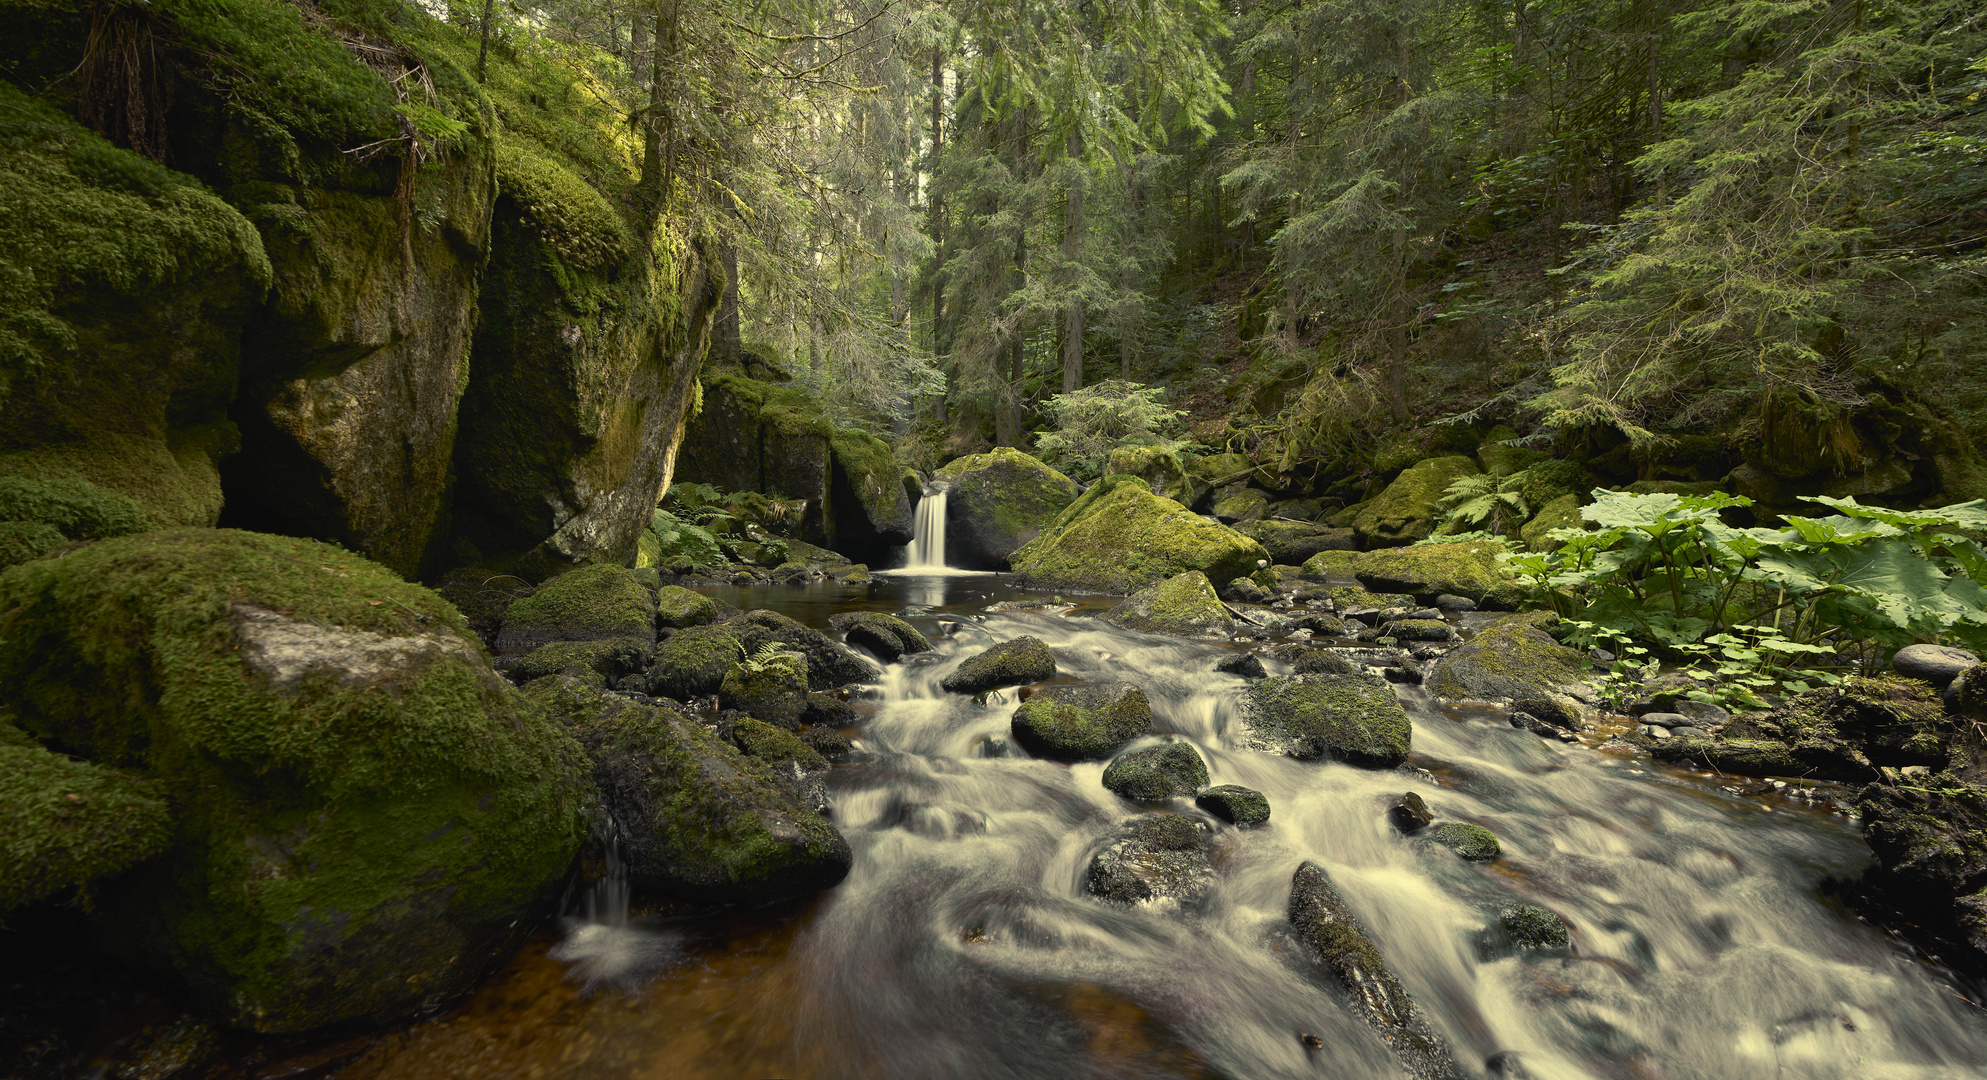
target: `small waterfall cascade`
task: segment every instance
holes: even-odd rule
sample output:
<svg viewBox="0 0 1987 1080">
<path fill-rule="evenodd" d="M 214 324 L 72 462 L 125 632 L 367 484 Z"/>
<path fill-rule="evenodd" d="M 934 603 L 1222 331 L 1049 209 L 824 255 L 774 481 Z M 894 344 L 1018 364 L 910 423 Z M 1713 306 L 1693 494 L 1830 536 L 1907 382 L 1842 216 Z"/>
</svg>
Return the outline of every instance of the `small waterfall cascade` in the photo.
<svg viewBox="0 0 1987 1080">
<path fill-rule="evenodd" d="M 601 813 L 596 819 L 593 838 L 602 848 L 605 874 L 586 888 L 576 909 L 564 918 L 564 938 L 548 955 L 569 965 L 569 976 L 591 989 L 605 985 L 631 986 L 647 979 L 668 965 L 677 953 L 682 939 L 679 933 L 661 932 L 631 923 L 629 915 L 631 889 L 627 867 L 621 852 L 621 830 L 611 816 Z"/>
<path fill-rule="evenodd" d="M 913 542 L 909 550 L 907 570 L 930 569 L 941 569 L 945 567 L 945 539 L 948 484 L 935 482 L 925 487 L 923 494 L 915 509 Z"/>
</svg>

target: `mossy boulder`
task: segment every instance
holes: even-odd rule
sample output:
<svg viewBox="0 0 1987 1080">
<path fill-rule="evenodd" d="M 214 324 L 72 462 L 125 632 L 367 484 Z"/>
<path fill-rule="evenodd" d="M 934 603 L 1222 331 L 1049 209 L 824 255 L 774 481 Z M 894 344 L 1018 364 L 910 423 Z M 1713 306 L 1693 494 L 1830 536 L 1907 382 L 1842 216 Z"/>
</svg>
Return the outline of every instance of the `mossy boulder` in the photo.
<svg viewBox="0 0 1987 1080">
<path fill-rule="evenodd" d="M 1207 836 L 1202 826 L 1188 818 L 1172 815 L 1146 815 L 1124 823 L 1089 865 L 1084 888 L 1093 895 L 1119 903 L 1138 904 L 1168 903 L 1188 907 L 1198 906 L 1211 893 L 1215 880 L 1214 869 L 1207 851 Z"/>
<path fill-rule="evenodd" d="M 1055 677 L 1057 670 L 1053 654 L 1043 642 L 1033 636 L 1024 636 L 998 644 L 966 660 L 941 680 L 941 687 L 948 692 L 974 695 L 998 688 L 1036 683 Z"/>
<path fill-rule="evenodd" d="M 1501 425 L 1486 436 L 1476 455 L 1484 471 L 1500 477 L 1514 475 L 1532 466 L 1551 459 L 1549 454 L 1529 447 L 1514 445 L 1509 441 L 1518 438 L 1517 432 Z"/>
<path fill-rule="evenodd" d="M 1582 504 L 1589 501 L 1591 492 L 1599 483 L 1599 479 L 1577 462 L 1555 459 L 1537 463 L 1524 470 L 1516 485 L 1517 495 L 1535 512 L 1550 503 L 1570 495 Z"/>
<path fill-rule="evenodd" d="M 1238 785 L 1222 785 L 1207 788 L 1196 795 L 1196 805 L 1223 820 L 1242 828 L 1254 828 L 1267 823 L 1270 817 L 1270 805 L 1264 793 Z"/>
<path fill-rule="evenodd" d="M 1244 484 L 1234 484 L 1215 491 L 1210 512 L 1224 523 L 1232 525 L 1257 521 L 1268 512 L 1270 499 L 1267 493 Z"/>
<path fill-rule="evenodd" d="M 661 587 L 656 596 L 656 619 L 658 627 L 683 628 L 708 624 L 717 620 L 718 609 L 715 601 L 707 596 L 676 585 Z"/>
<path fill-rule="evenodd" d="M 44 469 L 32 474 L 0 475 L 0 522 L 37 523 L 54 529 L 68 541 L 93 540 L 147 531 L 157 527 L 155 519 L 130 498 L 103 488 L 68 470 Z"/>
<path fill-rule="evenodd" d="M 1459 822 L 1447 822 L 1435 826 L 1427 832 L 1426 837 L 1432 842 L 1450 850 L 1460 857 L 1470 861 L 1490 861 L 1500 856 L 1502 852 L 1501 846 L 1496 836 L 1489 830 L 1475 824 Z"/>
<path fill-rule="evenodd" d="M 1348 549 L 1327 549 L 1307 558 L 1299 568 L 1299 576 L 1310 579 L 1325 581 L 1351 581 L 1357 567 L 1362 564 L 1365 555 L 1359 551 Z"/>
<path fill-rule="evenodd" d="M 1858 793 L 1857 811 L 1878 866 L 1868 877 L 1883 887 L 1883 897 L 1904 909 L 1901 913 L 1956 947 L 1957 959 L 1971 967 L 1987 966 L 1987 788 L 1967 783 L 1954 773 L 1942 772 L 1918 780 L 1869 784 Z"/>
<path fill-rule="evenodd" d="M 0 915 L 29 903 L 54 897 L 119 873 L 166 850 L 173 840 L 171 812 L 161 783 L 133 772 L 78 760 L 43 749 L 0 719 L 0 819 L 7 822 L 6 836 L 0 840 Z"/>
<path fill-rule="evenodd" d="M 1439 595 L 1465 596 L 1485 609 L 1512 609 L 1523 599 L 1526 590 L 1497 558 L 1503 548 L 1488 542 L 1421 545 L 1363 553 L 1352 565 L 1352 575 L 1369 591 L 1411 594 L 1420 603 L 1433 603 Z"/>
<path fill-rule="evenodd" d="M 623 638 L 607 640 L 558 642 L 550 643 L 528 653 L 507 670 L 513 680 L 521 684 L 551 675 L 566 675 L 603 689 L 616 679 L 643 671 L 653 642 L 643 638 Z"/>
<path fill-rule="evenodd" d="M 1576 650 L 1560 645 L 1538 626 L 1542 618 L 1557 623 L 1557 617 L 1548 612 L 1504 617 L 1483 628 L 1476 636 L 1443 658 L 1426 683 L 1431 693 L 1439 697 L 1458 699 L 1524 699 L 1555 691 L 1559 686 L 1580 681 L 1583 656 Z"/>
<path fill-rule="evenodd" d="M 1191 505 L 1198 492 L 1197 485 L 1192 484 L 1177 455 L 1147 446 L 1128 446 L 1115 449 L 1108 455 L 1105 475 L 1132 475 L 1144 480 L 1155 494 Z"/>
<path fill-rule="evenodd" d="M 1422 461 L 1405 470 L 1377 497 L 1363 507 L 1351 523 L 1365 548 L 1376 548 L 1408 544 L 1432 535 L 1441 512 L 1440 501 L 1445 490 L 1457 480 L 1480 473 L 1475 462 L 1466 456 L 1456 455 Z"/>
<path fill-rule="evenodd" d="M 1016 710 L 1010 725 L 1015 742 L 1038 757 L 1069 761 L 1105 758 L 1149 731 L 1152 717 L 1150 705 L 1141 687 L 1128 683 L 1111 683 L 1046 686 L 1035 692 Z"/>
<path fill-rule="evenodd" d="M 1205 761 L 1190 743 L 1176 741 L 1128 752 L 1113 760 L 1103 774 L 1102 782 L 1105 788 L 1127 799 L 1146 802 L 1162 801 L 1173 797 L 1193 795 L 1208 784 L 1209 775 Z"/>
<path fill-rule="evenodd" d="M 1356 535 L 1349 529 L 1334 528 L 1309 522 L 1267 518 L 1238 526 L 1237 531 L 1263 545 L 1274 565 L 1300 566 L 1318 553 L 1326 551 L 1355 551 L 1358 546 Z"/>
<path fill-rule="evenodd" d="M 800 655 L 806 662 L 807 686 L 814 691 L 834 689 L 853 683 L 870 681 L 879 677 L 880 671 L 873 663 L 858 656 L 841 643 L 785 615 L 766 609 L 745 612 L 730 622 L 749 651 L 756 651 L 761 641 L 771 640 Z"/>
<path fill-rule="evenodd" d="M 789 652 L 776 658 L 764 657 L 741 658 L 721 680 L 718 691 L 719 707 L 740 710 L 764 722 L 790 730 L 798 730 L 800 718 L 807 706 L 808 679 L 804 661 Z"/>
<path fill-rule="evenodd" d="M 596 564 L 567 572 L 538 586 L 531 595 L 510 605 L 498 635 L 498 652 L 524 652 L 554 641 L 598 640 L 633 637 L 655 640 L 656 600 L 630 570 L 616 565 Z"/>
<path fill-rule="evenodd" d="M 602 806 L 623 830 L 621 852 L 635 890 L 672 899 L 757 903 L 819 891 L 842 881 L 852 864 L 852 852 L 839 832 L 799 798 L 784 781 L 783 764 L 742 753 L 705 726 L 671 708 L 643 706 L 566 679 L 544 679 L 525 692 L 572 728 L 590 759 Z"/>
<path fill-rule="evenodd" d="M 1269 556 L 1261 545 L 1224 526 L 1208 522 L 1176 502 L 1153 495 L 1142 480 L 1127 476 L 1105 477 L 1059 515 L 1036 539 L 1012 555 L 1016 582 L 1024 587 L 1125 594 L 1191 570 L 1198 570 L 1215 582 L 1252 574 Z"/>
<path fill-rule="evenodd" d="M 829 769 L 829 762 L 820 752 L 789 731 L 752 717 L 744 717 L 731 722 L 727 740 L 744 754 L 774 767 L 784 773 L 815 774 Z M 846 752 L 846 740 L 842 748 Z"/>
<path fill-rule="evenodd" d="M 1558 497 L 1538 508 L 1533 517 L 1520 528 L 1520 537 L 1526 550 L 1536 552 L 1552 551 L 1561 543 L 1549 536 L 1555 530 L 1584 528 L 1586 523 L 1580 512 L 1581 500 L 1579 495 L 1567 494 Z"/>
<path fill-rule="evenodd" d="M 1571 942 L 1566 923 L 1555 913 L 1538 905 L 1518 904 L 1501 909 L 1492 932 L 1499 939 L 1499 943 L 1520 950 L 1554 950 L 1567 948 Z"/>
<path fill-rule="evenodd" d="M 491 669 L 461 616 L 437 595 L 366 560 L 314 542 L 224 530 L 179 529 L 104 540 L 60 559 L 20 565 L 0 577 L 0 703 L 49 748 L 156 779 L 176 810 L 171 844 L 162 854 L 99 888 L 96 931 L 103 947 L 173 973 L 198 1006 L 237 1026 L 265 1032 L 298 1031 L 346 1021 L 406 1018 L 472 985 L 504 958 L 557 890 L 578 849 L 589 792 L 577 745 Z"/>
<path fill-rule="evenodd" d="M 937 472 L 936 478 L 947 483 L 947 556 L 951 564 L 969 569 L 1008 570 L 1014 554 L 1039 536 L 1080 494 L 1074 480 L 1021 451 L 1005 447 L 950 462 Z"/>
<path fill-rule="evenodd" d="M 1389 968 L 1363 926 L 1320 865 L 1305 861 L 1294 874 L 1287 915 L 1292 927 L 1350 996 L 1362 1018 L 1380 1034 L 1413 1080 L 1451 1080 L 1460 1074 L 1449 1050 L 1431 1028 L 1414 999 Z"/>
<path fill-rule="evenodd" d="M 1376 674 L 1305 674 L 1264 679 L 1250 686 L 1243 697 L 1243 717 L 1254 740 L 1265 748 L 1303 760 L 1327 755 L 1354 765 L 1371 768 L 1393 768 L 1405 762 L 1411 745 L 1412 724 L 1389 684 Z"/>
<path fill-rule="evenodd" d="M 1196 569 L 1139 590 L 1104 614 L 1104 620 L 1126 629 L 1143 632 L 1189 636 L 1224 635 L 1233 632 L 1234 620 L 1205 575 Z"/>
<path fill-rule="evenodd" d="M 738 661 L 749 655 L 739 634 L 732 626 L 708 625 L 679 630 L 659 643 L 653 650 L 647 671 L 650 694 L 686 702 L 716 694 L 724 678 Z"/>
<path fill-rule="evenodd" d="M 903 619 L 882 613 L 857 611 L 837 613 L 830 618 L 830 625 L 843 632 L 848 643 L 867 650 L 887 661 L 896 661 L 905 655 L 931 651 L 932 645 L 917 629 Z"/>
<path fill-rule="evenodd" d="M 1855 783 L 1877 781 L 1879 766 L 1945 766 L 1951 757 L 1953 729 L 1946 721 L 1939 695 L 1922 681 L 1887 675 L 1853 677 L 1836 686 L 1815 689 L 1792 697 L 1770 711 L 1745 714 L 1727 723 L 1717 739 L 1668 739 L 1654 750 L 1661 760 L 1698 760 L 1741 775 L 1792 775 Z"/>
</svg>

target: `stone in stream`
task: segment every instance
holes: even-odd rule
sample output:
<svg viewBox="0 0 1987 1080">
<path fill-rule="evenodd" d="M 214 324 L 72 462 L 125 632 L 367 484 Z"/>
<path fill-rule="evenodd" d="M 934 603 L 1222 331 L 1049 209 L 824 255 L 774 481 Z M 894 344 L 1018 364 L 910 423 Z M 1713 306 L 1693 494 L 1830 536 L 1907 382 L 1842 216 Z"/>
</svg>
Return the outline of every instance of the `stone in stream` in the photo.
<svg viewBox="0 0 1987 1080">
<path fill-rule="evenodd" d="M 1024 636 L 997 644 L 962 663 L 941 681 L 941 688 L 952 693 L 974 695 L 1003 687 L 1033 684 L 1055 677 L 1057 670 L 1053 654 L 1043 642 L 1033 636 Z"/>
<path fill-rule="evenodd" d="M 553 641 L 584 641 L 634 637 L 654 642 L 656 635 L 656 603 L 653 595 L 629 570 L 616 565 L 598 564 L 569 571 L 540 585 L 530 596 L 509 605 L 496 640 L 498 652 L 526 652 Z"/>
<path fill-rule="evenodd" d="M 1478 936 L 1478 956 L 1485 961 L 1510 954 L 1515 951 L 1542 951 L 1566 949 L 1571 942 L 1566 924 L 1557 914 L 1545 908 L 1530 904 L 1517 904 L 1501 908 L 1496 920 Z"/>
<path fill-rule="evenodd" d="M 1038 537 L 1081 493 L 1072 479 L 1017 449 L 1001 448 L 990 452 L 961 458 L 939 469 L 935 478 L 951 482 L 947 495 L 947 558 L 955 565 L 971 569 L 1008 570 L 1012 554 Z"/>
<path fill-rule="evenodd" d="M 1126 753 L 1114 760 L 1105 770 L 1101 783 L 1109 790 L 1132 801 L 1155 802 L 1178 796 L 1192 795 L 1208 784 L 1209 775 L 1205 762 L 1190 743 L 1172 742 Z"/>
<path fill-rule="evenodd" d="M 1513 712 L 1521 711 L 1562 731 L 1578 732 L 1582 725 L 1582 711 L 1578 702 L 1564 694 L 1539 692 L 1512 700 Z"/>
<path fill-rule="evenodd" d="M 784 772 L 790 769 L 801 774 L 813 774 L 827 771 L 829 760 L 804 739 L 769 723 L 748 716 L 732 721 L 726 740 L 746 755 L 772 765 Z"/>
<path fill-rule="evenodd" d="M 1290 643 L 1274 649 L 1270 655 L 1291 666 L 1295 674 L 1318 674 L 1349 675 L 1361 673 L 1365 668 L 1347 657 L 1344 649 L 1300 643 Z"/>
<path fill-rule="evenodd" d="M 1104 614 L 1103 619 L 1117 626 L 1134 631 L 1191 636 L 1232 633 L 1235 621 L 1217 596 L 1206 575 L 1198 570 L 1192 570 L 1143 588 Z"/>
<path fill-rule="evenodd" d="M 1194 907 L 1206 899 L 1214 886 L 1214 870 L 1207 851 L 1207 835 L 1202 824 L 1178 815 L 1145 815 L 1126 823 L 1089 865 L 1085 886 L 1092 895 L 1123 903 L 1136 904 L 1169 901 L 1184 907 Z"/>
<path fill-rule="evenodd" d="M 1037 690 L 1015 711 L 1010 725 L 1015 742 L 1037 757 L 1069 761 L 1106 758 L 1150 729 L 1152 715 L 1150 705 L 1142 689 L 1134 684 L 1119 682 L 1081 685 L 1050 685 Z"/>
<path fill-rule="evenodd" d="M 1237 785 L 1223 785 L 1204 789 L 1196 797 L 1196 805 L 1223 820 L 1242 828 L 1252 828 L 1267 823 L 1271 813 L 1269 802 L 1264 794 L 1253 789 Z"/>
<path fill-rule="evenodd" d="M 1461 822 L 1447 822 L 1436 826 L 1427 833 L 1428 838 L 1435 843 L 1447 848 L 1463 859 L 1471 861 L 1492 861 L 1501 855 L 1501 845 L 1495 835 L 1489 830 L 1477 825 Z"/>
<path fill-rule="evenodd" d="M 1410 994 L 1389 969 L 1365 929 L 1335 889 L 1323 867 L 1305 861 L 1294 874 L 1287 914 L 1294 929 L 1348 992 L 1362 1018 L 1380 1034 L 1409 1075 L 1418 1080 L 1450 1080 L 1461 1077 L 1448 1048 L 1430 1026 Z"/>
<path fill-rule="evenodd" d="M 789 731 L 797 730 L 808 703 L 807 677 L 802 660 L 794 653 L 784 653 L 771 657 L 761 653 L 749 658 L 742 657 L 721 680 L 718 691 L 720 708 L 741 710 L 764 722 Z"/>
<path fill-rule="evenodd" d="M 1261 660 L 1255 653 L 1238 653 L 1225 658 L 1215 666 L 1216 671 L 1240 676 L 1247 679 L 1258 679 L 1267 677 L 1268 673 Z"/>
<path fill-rule="evenodd" d="M 1558 616 L 1548 611 L 1503 617 L 1483 628 L 1476 636 L 1453 651 L 1439 663 L 1428 681 L 1430 691 L 1440 697 L 1455 699 L 1524 699 L 1581 680 L 1581 654 L 1554 641 L 1542 628 L 1559 623 Z"/>
<path fill-rule="evenodd" d="M 830 624 L 843 633 L 850 644 L 866 649 L 888 662 L 893 662 L 905 655 L 932 650 L 930 642 L 908 622 L 894 616 L 875 612 L 856 611 L 838 613 L 830 617 Z"/>
<path fill-rule="evenodd" d="M 831 728 L 811 727 L 802 731 L 799 736 L 801 741 L 830 762 L 839 761 L 849 756 L 853 750 L 853 746 L 847 738 Z"/>
<path fill-rule="evenodd" d="M 1385 678 L 1362 673 L 1339 675 L 1302 675 L 1267 678 L 1250 686 L 1243 696 L 1242 716 L 1255 742 L 1265 748 L 1303 760 L 1327 755 L 1350 764 L 1372 768 L 1393 768 L 1405 762 L 1410 747 L 1412 724 Z"/>
<path fill-rule="evenodd" d="M 1898 651 L 1892 659 L 1891 666 L 1899 675 L 1923 681 L 1942 691 L 1964 671 L 1980 663 L 1978 656 L 1966 650 L 1948 646 L 1921 643 L 1908 646 Z"/>
<path fill-rule="evenodd" d="M 712 598 L 677 585 L 668 585 L 657 591 L 657 627 L 684 628 L 711 623 L 719 618 L 719 607 Z"/>
<path fill-rule="evenodd" d="M 799 720 L 805 725 L 833 728 L 855 727 L 863 721 L 861 715 L 845 701 L 831 693 L 817 691 L 808 693 L 805 708 Z"/>
<path fill-rule="evenodd" d="M 1407 792 L 1388 811 L 1390 823 L 1398 830 L 1403 833 L 1411 834 L 1429 825 L 1433 820 L 1433 815 L 1421 797 L 1416 792 Z"/>
<path fill-rule="evenodd" d="M 1385 622 L 1378 629 L 1378 636 L 1391 637 L 1400 642 L 1434 642 L 1445 643 L 1459 640 L 1456 632 L 1447 622 L 1437 618 L 1406 618 Z"/>
<path fill-rule="evenodd" d="M 1177 502 L 1154 495 L 1144 481 L 1130 475 L 1105 476 L 1068 507 L 1031 542 L 1011 555 L 1016 583 L 1025 588 L 1126 594 L 1193 569 L 1203 572 L 1211 581 L 1226 581 L 1253 573 L 1269 557 L 1261 545 L 1222 525 L 1205 520 Z"/>
</svg>

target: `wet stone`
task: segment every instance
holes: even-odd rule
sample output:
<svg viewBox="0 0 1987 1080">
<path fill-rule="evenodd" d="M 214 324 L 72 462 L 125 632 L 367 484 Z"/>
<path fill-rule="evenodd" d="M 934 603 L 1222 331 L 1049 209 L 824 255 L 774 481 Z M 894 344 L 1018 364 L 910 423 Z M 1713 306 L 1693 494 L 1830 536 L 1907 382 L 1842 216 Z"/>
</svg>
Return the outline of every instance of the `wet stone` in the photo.
<svg viewBox="0 0 1987 1080">
<path fill-rule="evenodd" d="M 1501 855 L 1501 845 L 1496 836 L 1487 829 L 1473 824 L 1460 822 L 1447 822 L 1434 828 L 1427 834 L 1430 840 L 1451 850 L 1460 857 L 1470 861 L 1490 861 Z"/>
<path fill-rule="evenodd" d="M 1196 805 L 1223 820 L 1243 828 L 1260 826 L 1269 820 L 1271 811 L 1266 796 L 1260 792 L 1238 785 L 1222 785 L 1205 789 L 1196 798 Z"/>
<path fill-rule="evenodd" d="M 1055 677 L 1057 670 L 1052 653 L 1043 642 L 1031 636 L 1024 636 L 998 644 L 967 660 L 942 680 L 941 687 L 948 692 L 975 695 L 998 688 L 1036 683 Z"/>
<path fill-rule="evenodd" d="M 1891 667 L 1900 675 L 1930 683 L 1935 689 L 1944 690 L 1961 673 L 1981 662 L 1980 658 L 1967 650 L 1934 644 L 1915 644 L 1899 650 L 1893 658 Z"/>
<path fill-rule="evenodd" d="M 1017 709 L 1010 722 L 1014 741 L 1038 757 L 1072 761 L 1107 757 L 1149 730 L 1153 714 L 1143 689 L 1131 683 L 1114 682 L 1082 685 L 1054 685 L 1040 688 Z"/>
<path fill-rule="evenodd" d="M 1155 802 L 1178 796 L 1192 795 L 1208 784 L 1209 776 L 1205 762 L 1190 743 L 1173 742 L 1125 753 L 1114 760 L 1104 772 L 1102 783 L 1109 790 L 1132 801 Z"/>
<path fill-rule="evenodd" d="M 1433 816 L 1423 800 L 1417 793 L 1407 791 L 1388 811 L 1389 820 L 1394 827 L 1404 833 L 1413 833 L 1429 825 L 1433 820 Z"/>
<path fill-rule="evenodd" d="M 1446 612 L 1471 612 L 1477 610 L 1478 605 L 1475 600 L 1466 597 L 1453 594 L 1442 594 L 1435 597 L 1434 606 L 1439 609 Z"/>
<path fill-rule="evenodd" d="M 1091 861 L 1085 883 L 1087 892 L 1104 899 L 1131 904 L 1166 902 L 1186 907 L 1196 906 L 1207 898 L 1214 885 L 1214 870 L 1206 849 L 1207 837 L 1203 827 L 1189 818 L 1172 815 L 1148 815 L 1129 821 Z"/>
<path fill-rule="evenodd" d="M 1267 678 L 1268 672 L 1257 655 L 1253 653 L 1238 653 L 1224 659 L 1215 666 L 1215 671 L 1236 675 L 1250 679 Z"/>
</svg>

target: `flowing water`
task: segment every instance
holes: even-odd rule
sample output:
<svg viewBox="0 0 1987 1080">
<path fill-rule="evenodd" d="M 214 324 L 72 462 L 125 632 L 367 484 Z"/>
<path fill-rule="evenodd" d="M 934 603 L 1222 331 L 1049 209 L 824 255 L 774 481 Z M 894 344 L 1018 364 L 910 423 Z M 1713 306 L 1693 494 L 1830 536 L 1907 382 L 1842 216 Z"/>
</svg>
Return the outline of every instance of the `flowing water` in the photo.
<svg viewBox="0 0 1987 1080">
<path fill-rule="evenodd" d="M 941 571 L 947 568 L 945 551 L 948 484 L 935 482 L 926 486 L 914 512 L 913 539 L 907 554 L 906 573 Z"/>
<path fill-rule="evenodd" d="M 1446 709 L 1403 686 L 1414 729 L 1411 768 L 1379 772 L 1252 751 L 1236 721 L 1243 679 L 1213 671 L 1226 647 L 1122 632 L 1086 615 L 985 610 L 1010 595 L 1001 579 L 902 577 L 864 589 L 716 590 L 732 604 L 776 607 L 819 627 L 833 611 L 857 607 L 902 611 L 934 639 L 937 650 L 887 667 L 853 757 L 831 774 L 835 818 L 857 855 L 849 879 L 823 896 L 762 911 L 635 925 L 656 943 L 616 977 L 558 961 L 586 951 L 548 934 L 451 1015 L 391 1037 L 343 1073 L 348 1077 L 1398 1077 L 1393 1056 L 1286 928 L 1292 871 L 1307 858 L 1322 863 L 1469 1075 L 1645 1079 L 1979 1077 L 1987 1060 L 1987 1017 L 1940 974 L 1822 897 L 1823 878 L 1854 873 L 1869 857 L 1848 819 L 1776 799 L 1737 797 L 1713 778 L 1659 768 L 1637 755 L 1543 742 L 1489 710 Z M 1153 704 L 1155 734 L 1189 739 L 1207 759 L 1213 779 L 1266 792 L 1274 814 L 1265 829 L 1216 828 L 1217 893 L 1196 913 L 1114 907 L 1084 893 L 1084 868 L 1118 823 L 1139 810 L 1103 789 L 1101 762 L 1069 766 L 1032 759 L 1006 741 L 1013 700 L 974 701 L 938 690 L 941 676 L 989 644 L 1028 633 L 1049 643 L 1065 676 L 1140 683 Z M 1404 790 L 1419 791 L 1439 818 L 1482 823 L 1502 838 L 1505 856 L 1483 867 L 1392 831 L 1383 809 Z M 1500 907 L 1521 900 L 1552 908 L 1572 924 L 1572 954 L 1497 956 L 1480 951 L 1478 932 Z"/>
</svg>

